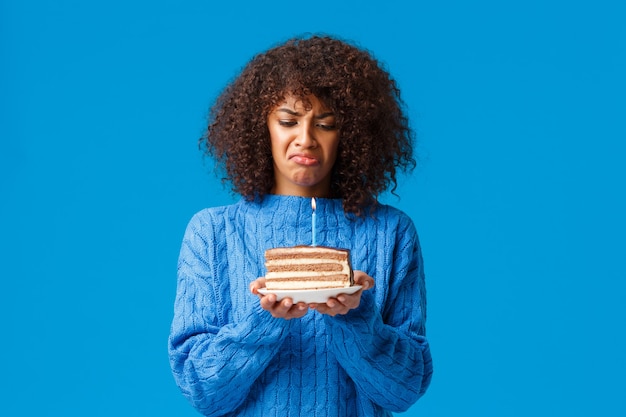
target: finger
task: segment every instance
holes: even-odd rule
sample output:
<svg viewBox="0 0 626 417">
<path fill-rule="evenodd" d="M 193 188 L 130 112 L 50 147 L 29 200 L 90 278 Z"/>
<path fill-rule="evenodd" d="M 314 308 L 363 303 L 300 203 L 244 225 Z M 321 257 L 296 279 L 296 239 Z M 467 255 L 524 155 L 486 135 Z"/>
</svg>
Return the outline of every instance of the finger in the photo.
<svg viewBox="0 0 626 417">
<path fill-rule="evenodd" d="M 286 317 L 295 318 L 300 318 L 304 316 L 308 311 L 308 307 L 306 304 L 302 303 L 298 303 L 294 305 L 293 305 L 289 311 L 288 312 Z"/>
<path fill-rule="evenodd" d="M 265 286 L 265 277 L 261 277 L 251 282 L 249 286 L 250 291 L 254 294 L 258 294 L 258 289 L 264 288 Z"/>
<path fill-rule="evenodd" d="M 284 317 L 293 305 L 293 302 L 291 298 L 287 297 L 285 298 L 279 302 L 275 303 L 273 307 L 272 308 L 272 313 L 277 315 L 275 316 L 280 317 Z"/>
<path fill-rule="evenodd" d="M 307 313 L 308 309 L 306 304 L 301 302 L 294 304 L 291 298 L 287 298 L 278 303 L 277 303 L 271 312 L 274 317 L 279 318 L 283 318 L 288 320 L 294 318 L 301 318 Z"/>
<path fill-rule="evenodd" d="M 353 300 L 354 296 L 350 296 L 343 294 L 341 294 L 337 296 L 337 306 L 334 308 L 342 308 L 346 307 L 350 308 L 352 306 L 356 304 Z"/>
<path fill-rule="evenodd" d="M 354 281 L 356 285 L 360 285 L 363 286 L 363 290 L 366 290 L 371 288 L 374 287 L 374 279 L 365 273 L 365 272 L 356 270 L 358 271 L 354 271 Z"/>
<path fill-rule="evenodd" d="M 318 304 L 316 309 L 319 313 L 324 314 L 331 316 L 334 316 L 338 314 L 345 314 L 349 309 L 338 301 L 337 299 L 331 298 L 324 304 Z"/>
<path fill-rule="evenodd" d="M 275 307 L 276 301 L 276 295 L 271 293 L 264 296 L 261 296 L 260 301 L 261 307 L 266 310 L 271 310 Z"/>
</svg>

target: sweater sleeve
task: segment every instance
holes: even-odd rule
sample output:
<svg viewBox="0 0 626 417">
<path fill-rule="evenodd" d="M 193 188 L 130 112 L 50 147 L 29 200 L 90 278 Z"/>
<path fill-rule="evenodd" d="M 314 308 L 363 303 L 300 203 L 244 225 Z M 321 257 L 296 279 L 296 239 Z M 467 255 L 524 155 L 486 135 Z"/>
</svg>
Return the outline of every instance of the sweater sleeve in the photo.
<svg viewBox="0 0 626 417">
<path fill-rule="evenodd" d="M 275 319 L 256 303 L 251 303 L 250 311 L 235 323 L 228 322 L 230 303 L 227 270 L 224 260 L 219 254 L 227 252 L 218 247 L 220 240 L 215 238 L 215 229 L 219 229 L 219 216 L 202 216 L 195 215 L 185 232 L 178 265 L 178 282 L 174 313 L 168 345 L 170 361 L 174 377 L 182 392 L 197 410 L 207 416 L 220 416 L 234 411 L 245 399 L 252 385 L 278 350 L 288 332 L 289 321 Z M 253 297 L 252 293 L 243 295 Z"/>
<path fill-rule="evenodd" d="M 385 306 L 379 308 L 371 291 L 364 291 L 359 307 L 345 315 L 325 318 L 330 333 L 331 347 L 342 366 L 354 381 L 360 393 L 385 409 L 396 412 L 405 411 L 424 394 L 429 385 L 433 369 L 429 345 L 425 337 L 425 300 L 424 277 L 420 245 L 414 228 L 411 222 L 403 233 L 398 233 L 399 238 L 394 251 L 389 282 L 389 295 Z M 377 281 L 376 285 L 384 285 Z"/>
</svg>

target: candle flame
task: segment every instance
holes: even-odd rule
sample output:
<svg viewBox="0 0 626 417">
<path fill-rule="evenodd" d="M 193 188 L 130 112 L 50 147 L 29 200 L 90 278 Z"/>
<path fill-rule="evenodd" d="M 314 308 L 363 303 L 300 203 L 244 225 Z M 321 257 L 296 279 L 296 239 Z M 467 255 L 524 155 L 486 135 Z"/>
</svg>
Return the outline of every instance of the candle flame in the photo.
<svg viewBox="0 0 626 417">
<path fill-rule="evenodd" d="M 314 212 L 316 209 L 316 201 L 314 197 L 313 197 L 311 201 L 311 205 Z"/>
</svg>

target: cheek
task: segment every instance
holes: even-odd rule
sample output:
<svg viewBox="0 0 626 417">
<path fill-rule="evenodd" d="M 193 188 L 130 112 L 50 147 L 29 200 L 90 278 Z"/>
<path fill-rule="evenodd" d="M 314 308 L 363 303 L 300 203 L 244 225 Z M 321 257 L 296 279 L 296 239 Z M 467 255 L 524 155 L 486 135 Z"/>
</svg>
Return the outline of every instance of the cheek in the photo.
<svg viewBox="0 0 626 417">
<path fill-rule="evenodd" d="M 288 142 L 293 134 L 292 132 L 286 129 L 280 127 L 273 124 L 269 129 L 270 140 L 274 143 L 283 145 Z"/>
<path fill-rule="evenodd" d="M 332 144 L 329 148 L 327 156 L 329 161 L 334 165 L 337 159 L 339 150 L 338 149 L 339 141 L 337 138 Z"/>
<path fill-rule="evenodd" d="M 270 145 L 273 157 L 279 154 L 281 148 L 284 141 L 282 139 L 281 141 L 281 136 L 274 130 L 270 129 L 269 131 L 270 135 Z"/>
</svg>

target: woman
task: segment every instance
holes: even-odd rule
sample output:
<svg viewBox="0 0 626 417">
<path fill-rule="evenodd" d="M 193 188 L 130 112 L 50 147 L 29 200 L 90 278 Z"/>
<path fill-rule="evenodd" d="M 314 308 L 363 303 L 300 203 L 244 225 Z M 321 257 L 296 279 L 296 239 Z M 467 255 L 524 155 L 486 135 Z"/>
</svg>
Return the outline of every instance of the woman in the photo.
<svg viewBox="0 0 626 417">
<path fill-rule="evenodd" d="M 208 128 L 202 142 L 223 167 L 236 192 L 243 197 L 237 204 L 203 210 L 192 218 L 185 233 L 179 261 L 177 298 L 169 343 L 170 359 L 175 379 L 186 397 L 206 416 L 390 416 L 392 411 L 405 411 L 424 393 L 430 382 L 432 363 L 424 328 L 426 303 L 422 259 L 418 238 L 412 221 L 401 211 L 377 202 L 377 195 L 396 183 L 396 170 L 413 168 L 412 137 L 395 82 L 369 53 L 334 37 L 314 37 L 291 40 L 256 56 L 221 94 L 212 109 Z M 363 288 L 352 295 L 342 294 L 318 304 L 293 303 L 289 298 L 277 301 L 275 294 L 262 295 L 257 291 L 264 286 L 264 252 L 267 248 L 311 244 L 311 197 L 317 197 L 317 242 L 321 245 L 350 249 L 356 284 Z"/>
</svg>

